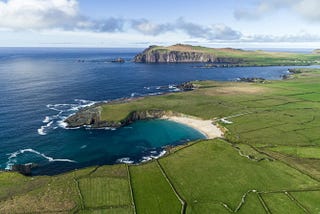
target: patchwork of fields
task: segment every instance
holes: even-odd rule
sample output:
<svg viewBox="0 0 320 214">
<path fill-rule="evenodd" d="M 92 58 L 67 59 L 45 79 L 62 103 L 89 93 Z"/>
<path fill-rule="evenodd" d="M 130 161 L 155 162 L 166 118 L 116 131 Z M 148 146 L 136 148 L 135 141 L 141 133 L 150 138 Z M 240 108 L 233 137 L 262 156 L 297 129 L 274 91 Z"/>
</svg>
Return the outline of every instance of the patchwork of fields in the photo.
<svg viewBox="0 0 320 214">
<path fill-rule="evenodd" d="M 92 167 L 54 176 L 27 177 L 11 172 L 0 173 L 0 213 L 202 213 L 320 213 L 320 136 L 318 131 L 320 127 L 320 70 L 297 74 L 290 80 L 261 83 L 248 83 L 234 82 L 224 83 L 207 81 L 194 83 L 200 87 L 194 91 L 147 98 L 119 105 L 105 105 L 102 112 L 106 115 L 111 115 L 118 119 L 124 117 L 134 110 L 147 109 L 160 109 L 173 111 L 213 120 L 226 129 L 225 139 L 204 140 L 177 147 L 170 150 L 168 156 L 139 165 L 120 165 Z M 222 117 L 233 123 L 223 123 Z"/>
</svg>

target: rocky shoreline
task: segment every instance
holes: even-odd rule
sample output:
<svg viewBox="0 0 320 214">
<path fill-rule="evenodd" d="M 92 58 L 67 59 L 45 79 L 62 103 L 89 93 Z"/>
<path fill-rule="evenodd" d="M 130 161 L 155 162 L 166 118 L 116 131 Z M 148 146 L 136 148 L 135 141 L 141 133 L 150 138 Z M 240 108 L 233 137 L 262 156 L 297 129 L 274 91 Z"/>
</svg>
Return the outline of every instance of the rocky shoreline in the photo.
<svg viewBox="0 0 320 214">
<path fill-rule="evenodd" d="M 89 127 L 92 128 L 117 128 L 128 125 L 133 122 L 138 120 L 157 119 L 162 117 L 168 114 L 173 114 L 159 109 L 152 109 L 145 111 L 135 111 L 130 113 L 124 120 L 120 121 L 106 121 L 101 119 L 102 105 L 111 104 L 118 104 L 122 103 L 131 102 L 135 100 L 143 99 L 143 97 L 139 98 L 123 98 L 111 101 L 107 103 L 105 102 L 98 103 L 88 107 L 81 109 L 77 112 L 66 119 L 64 122 L 67 123 L 67 128 Z M 193 90 L 197 87 L 190 82 L 186 82 L 175 86 L 182 91 L 188 91 Z"/>
<path fill-rule="evenodd" d="M 65 121 L 68 125 L 67 124 L 67 128 L 73 128 L 84 127 L 84 126 L 92 128 L 117 128 L 122 127 L 139 120 L 156 119 L 163 117 L 167 112 L 162 110 L 153 109 L 145 111 L 135 111 L 130 113 L 124 120 L 120 121 L 108 121 L 102 120 L 100 116 L 102 108 L 101 107 L 102 104 L 98 104 L 97 106 L 93 107 L 88 107 L 84 109 L 81 110 L 75 114 L 66 119 Z"/>
</svg>

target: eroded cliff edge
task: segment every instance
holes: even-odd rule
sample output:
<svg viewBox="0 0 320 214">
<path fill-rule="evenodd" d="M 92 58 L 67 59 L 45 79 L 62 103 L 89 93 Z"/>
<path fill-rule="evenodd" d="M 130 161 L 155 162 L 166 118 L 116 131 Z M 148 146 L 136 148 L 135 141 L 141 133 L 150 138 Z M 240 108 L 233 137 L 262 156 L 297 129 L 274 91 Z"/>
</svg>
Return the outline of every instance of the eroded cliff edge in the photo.
<svg viewBox="0 0 320 214">
<path fill-rule="evenodd" d="M 212 48 L 180 44 L 165 47 L 163 46 L 151 46 L 135 56 L 133 61 L 137 63 L 205 63 L 205 68 L 218 67 L 257 66 L 303 66 L 320 64 L 320 58 L 317 50 L 313 52 L 307 53 L 270 52 L 259 50 L 246 50 L 230 48 Z"/>
<path fill-rule="evenodd" d="M 129 124 L 135 121 L 142 120 L 163 118 L 161 117 L 165 116 L 177 116 L 180 114 L 169 111 L 165 111 L 160 109 L 155 109 L 153 108 L 145 110 L 139 110 L 130 112 L 127 116 L 120 120 L 115 121 L 113 120 L 109 120 L 103 119 L 102 115 L 103 107 L 104 105 L 108 105 L 126 103 L 135 101 L 145 98 L 141 97 L 139 98 L 119 99 L 106 103 L 104 102 L 98 103 L 92 106 L 86 107 L 80 110 L 74 114 L 68 117 L 64 122 L 67 123 L 67 128 L 76 128 L 81 127 L 88 126 L 92 128 L 106 128 L 104 127 L 116 128 L 124 126 Z M 185 82 L 175 86 L 181 91 L 188 91 L 193 90 L 198 87 L 191 82 Z"/>
<path fill-rule="evenodd" d="M 135 121 L 141 120 L 154 119 L 160 118 L 169 113 L 163 110 L 153 109 L 142 111 L 134 111 L 129 114 L 126 118 L 120 121 L 107 121 L 102 119 L 101 116 L 102 107 L 101 106 L 102 104 L 92 107 L 88 107 L 81 110 L 75 114 L 66 119 L 65 121 L 68 125 L 66 126 L 69 128 L 74 128 L 79 127 L 88 126 L 92 128 L 104 128 L 108 127 L 113 128 L 118 128 L 129 124 Z"/>
<path fill-rule="evenodd" d="M 213 49 L 193 46 L 187 45 L 177 44 L 179 45 L 168 46 L 170 47 L 151 46 L 140 53 L 134 57 L 134 62 L 145 63 L 204 63 L 219 63 L 238 64 L 244 61 L 240 58 L 224 56 L 220 56 L 216 53 L 214 53 Z M 242 51 L 236 49 L 222 49 L 225 50 L 231 50 Z"/>
</svg>

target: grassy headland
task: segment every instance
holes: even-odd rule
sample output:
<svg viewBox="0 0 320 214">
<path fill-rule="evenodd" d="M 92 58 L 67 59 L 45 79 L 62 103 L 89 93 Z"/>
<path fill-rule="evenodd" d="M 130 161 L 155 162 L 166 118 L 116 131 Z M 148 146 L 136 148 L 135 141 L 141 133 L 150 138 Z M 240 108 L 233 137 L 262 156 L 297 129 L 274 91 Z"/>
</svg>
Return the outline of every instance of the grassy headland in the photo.
<svg viewBox="0 0 320 214">
<path fill-rule="evenodd" d="M 320 64 L 320 56 L 318 52 L 313 52 L 309 54 L 295 53 L 277 52 L 255 51 L 248 51 L 240 49 L 226 48 L 210 48 L 206 47 L 179 44 L 166 47 L 162 46 L 151 46 L 136 56 L 134 60 L 135 62 L 152 63 L 168 63 L 191 62 L 213 63 L 206 65 L 209 67 L 216 64 L 231 66 L 253 66 L 298 65 L 305 65 Z"/>
<path fill-rule="evenodd" d="M 109 121 L 121 121 L 134 111 L 144 111 L 154 109 L 181 113 L 212 120 L 226 128 L 225 139 L 204 140 L 173 148 L 166 157 L 140 165 L 121 165 L 92 167 L 54 176 L 25 177 L 16 173 L 0 173 L 0 213 L 56 213 L 155 213 L 161 210 L 168 213 L 289 213 L 319 213 L 320 209 L 319 199 L 320 195 L 320 159 L 319 155 L 320 139 L 318 132 L 320 124 L 320 70 L 302 70 L 286 80 L 261 83 L 230 82 L 224 83 L 209 81 L 193 82 L 199 88 L 192 91 L 145 98 L 124 103 L 102 105 L 101 116 Z M 224 123 L 222 118 L 233 123 Z"/>
</svg>

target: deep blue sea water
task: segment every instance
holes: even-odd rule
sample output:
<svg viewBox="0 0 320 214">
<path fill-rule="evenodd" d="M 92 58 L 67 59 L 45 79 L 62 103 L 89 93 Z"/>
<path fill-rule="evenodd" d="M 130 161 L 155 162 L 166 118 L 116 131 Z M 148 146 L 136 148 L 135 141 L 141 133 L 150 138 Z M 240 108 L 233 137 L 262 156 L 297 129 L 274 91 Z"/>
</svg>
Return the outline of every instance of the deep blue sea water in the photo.
<svg viewBox="0 0 320 214">
<path fill-rule="evenodd" d="M 204 138 L 202 134 L 191 128 L 173 122 L 157 120 L 151 121 L 141 121 L 116 130 L 104 130 L 80 129 L 72 130 L 64 128 L 63 119 L 80 108 L 98 101 L 107 101 L 124 97 L 154 95 L 177 90 L 173 85 L 192 80 L 209 80 L 232 81 L 240 77 L 260 77 L 270 79 L 279 79 L 281 75 L 286 74 L 288 67 L 263 67 L 217 68 L 208 69 L 200 68 L 195 68 L 193 64 L 138 64 L 131 62 L 132 57 L 141 50 L 137 49 L 84 49 L 40 48 L 0 48 L 0 169 L 9 168 L 12 164 L 21 163 L 35 163 L 39 165 L 32 173 L 37 174 L 55 174 L 82 167 L 100 164 L 112 164 L 118 162 L 139 162 L 161 154 L 164 146 L 181 144 L 187 141 Z M 106 62 L 117 57 L 124 57 L 127 61 L 122 64 Z"/>
</svg>

